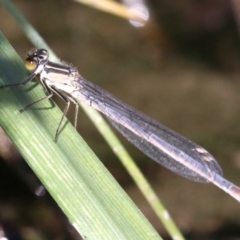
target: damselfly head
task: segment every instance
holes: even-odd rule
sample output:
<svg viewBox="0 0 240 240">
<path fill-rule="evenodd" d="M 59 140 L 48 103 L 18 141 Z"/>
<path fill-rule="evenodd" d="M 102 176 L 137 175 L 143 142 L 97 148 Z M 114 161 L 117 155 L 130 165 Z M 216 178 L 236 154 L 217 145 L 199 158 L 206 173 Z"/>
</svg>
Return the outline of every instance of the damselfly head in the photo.
<svg viewBox="0 0 240 240">
<path fill-rule="evenodd" d="M 34 71 L 39 65 L 43 65 L 47 63 L 49 56 L 49 54 L 47 50 L 43 49 L 34 49 L 27 53 L 27 56 L 25 60 L 25 67 L 30 71 Z"/>
<path fill-rule="evenodd" d="M 25 67 L 30 71 L 36 70 L 35 69 L 37 66 L 37 62 L 35 60 L 29 59 L 29 58 L 28 56 L 25 60 Z"/>
</svg>

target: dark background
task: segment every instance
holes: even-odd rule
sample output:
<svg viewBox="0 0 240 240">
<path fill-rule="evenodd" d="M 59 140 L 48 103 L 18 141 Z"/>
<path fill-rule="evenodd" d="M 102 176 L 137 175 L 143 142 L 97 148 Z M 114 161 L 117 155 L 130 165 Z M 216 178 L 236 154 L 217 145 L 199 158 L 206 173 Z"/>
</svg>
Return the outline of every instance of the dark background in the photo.
<svg viewBox="0 0 240 240">
<path fill-rule="evenodd" d="M 223 169 L 225 177 L 240 186 L 240 138 L 239 127 L 240 123 L 239 40 L 237 5 L 237 1 L 213 0 L 185 0 L 179 1 L 155 0 L 147 1 L 151 18 L 144 28 L 135 28 L 126 21 L 114 16 L 67 0 L 53 1 L 40 0 L 30 1 L 19 0 L 14 2 L 29 21 L 43 37 L 60 58 L 74 64 L 84 77 L 112 93 L 125 102 L 201 145 L 214 155 Z M 240 212 L 239 203 L 212 185 L 200 184 L 182 178 L 159 166 L 137 150 L 124 139 L 125 144 L 152 185 L 187 239 L 240 239 Z M 12 235 L 8 239 L 32 239 L 37 236 L 41 239 L 75 239 L 71 228 L 65 218 L 47 193 L 41 197 L 36 197 L 34 192 L 40 184 L 2 132 L 0 138 L 0 155 L 4 161 L 0 162 L 0 216 L 3 229 Z M 78 130 L 99 157 L 162 236 L 166 234 L 161 224 L 124 169 L 88 119 L 80 112 Z M 15 21 L 0 5 L 0 29 L 23 59 L 32 46 Z M 69 119 L 73 119 L 73 112 L 70 112 Z M 55 97 L 55 101 L 61 105 L 61 101 Z"/>
</svg>

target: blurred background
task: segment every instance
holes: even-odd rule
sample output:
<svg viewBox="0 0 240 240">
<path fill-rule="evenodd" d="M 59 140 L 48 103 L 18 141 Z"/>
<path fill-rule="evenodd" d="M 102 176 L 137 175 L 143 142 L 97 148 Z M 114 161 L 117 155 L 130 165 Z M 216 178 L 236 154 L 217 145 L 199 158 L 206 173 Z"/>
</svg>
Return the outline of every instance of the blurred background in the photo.
<svg viewBox="0 0 240 240">
<path fill-rule="evenodd" d="M 14 2 L 28 20 L 37 30 L 60 58 L 73 64 L 85 78 L 104 88 L 123 101 L 206 148 L 217 160 L 223 169 L 225 178 L 240 186 L 240 83 L 239 79 L 240 51 L 239 42 L 240 30 L 240 2 L 233 0 L 190 0 L 172 1 L 162 0 L 140 1 L 145 10 L 145 17 L 149 16 L 148 21 L 141 27 L 129 21 L 91 7 L 68 0 L 37 0 L 33 1 L 19 0 Z M 178 226 L 187 239 L 240 239 L 240 210 L 239 203 L 223 192 L 212 185 L 195 183 L 174 174 L 152 161 L 125 140 L 120 137 L 131 154 L 156 191 Z M 2 130 L 0 134 L 0 207 L 0 224 L 9 239 L 80 239 L 57 206 L 25 163 Z M 163 227 L 129 176 L 84 113 L 80 113 L 78 130 L 97 155 L 164 239 L 169 238 Z M 20 28 L 0 4 L 0 29 L 24 60 L 26 51 L 33 47 Z M 59 99 L 55 98 L 60 107 L 64 107 Z M 69 119 L 73 120 L 73 110 L 69 115 Z"/>
</svg>

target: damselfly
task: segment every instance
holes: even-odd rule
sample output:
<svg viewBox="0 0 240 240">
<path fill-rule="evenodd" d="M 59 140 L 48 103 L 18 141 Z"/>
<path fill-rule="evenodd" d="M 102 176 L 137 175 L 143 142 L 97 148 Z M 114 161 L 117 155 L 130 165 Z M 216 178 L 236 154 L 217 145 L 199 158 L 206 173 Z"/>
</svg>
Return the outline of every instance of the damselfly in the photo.
<svg viewBox="0 0 240 240">
<path fill-rule="evenodd" d="M 137 147 L 148 156 L 157 162 L 175 173 L 194 181 L 206 183 L 211 182 L 235 198 L 240 202 L 240 188 L 222 177 L 222 170 L 212 155 L 203 148 L 143 114 L 119 100 L 106 91 L 83 78 L 75 68 L 68 64 L 64 63 L 59 64 L 49 61 L 49 54 L 47 50 L 43 49 L 35 49 L 29 52 L 25 62 L 26 67 L 33 73 L 21 83 L 12 84 L 1 86 L 0 88 L 25 85 L 37 76 L 40 76 L 40 82 L 46 91 L 46 96 L 26 106 L 22 111 L 36 103 L 52 97 L 54 93 L 60 97 L 66 104 L 63 114 L 56 131 L 55 137 L 55 141 L 57 140 L 59 131 L 63 120 L 67 113 L 71 102 L 75 105 L 75 118 L 74 122 L 75 128 L 77 123 L 78 109 L 78 100 L 91 106 L 104 114 L 115 128 Z"/>
</svg>

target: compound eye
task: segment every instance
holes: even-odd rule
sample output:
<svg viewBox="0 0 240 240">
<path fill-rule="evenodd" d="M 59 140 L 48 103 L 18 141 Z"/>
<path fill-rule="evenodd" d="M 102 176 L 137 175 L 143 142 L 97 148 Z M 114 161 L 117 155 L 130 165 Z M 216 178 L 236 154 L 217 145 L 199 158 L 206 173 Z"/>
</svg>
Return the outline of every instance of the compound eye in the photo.
<svg viewBox="0 0 240 240">
<path fill-rule="evenodd" d="M 27 69 L 30 71 L 36 70 L 34 69 L 38 66 L 37 65 L 36 61 L 32 60 L 31 60 L 27 58 L 25 61 L 25 65 L 26 69 Z"/>
</svg>

